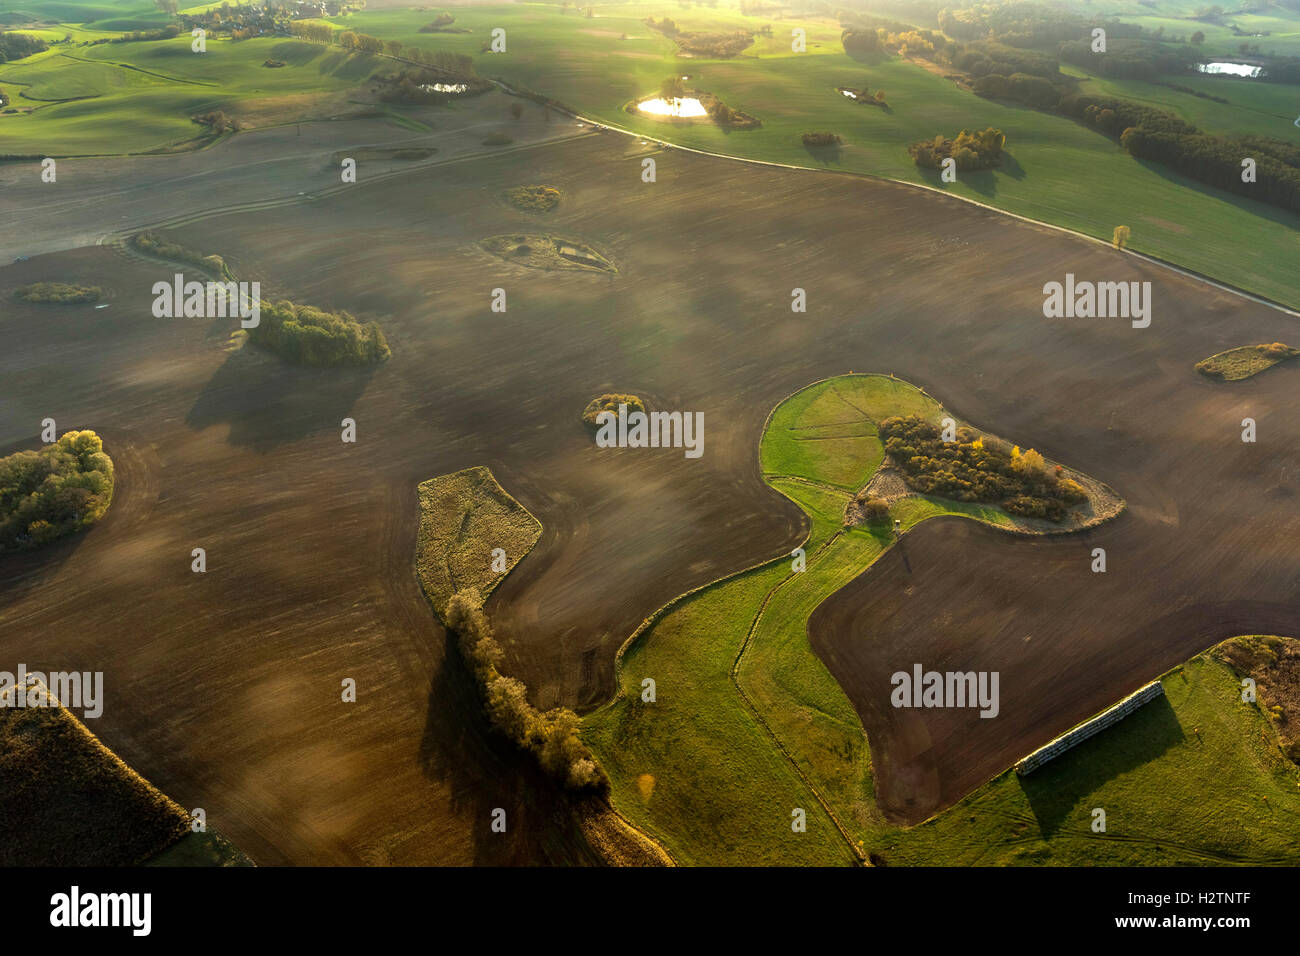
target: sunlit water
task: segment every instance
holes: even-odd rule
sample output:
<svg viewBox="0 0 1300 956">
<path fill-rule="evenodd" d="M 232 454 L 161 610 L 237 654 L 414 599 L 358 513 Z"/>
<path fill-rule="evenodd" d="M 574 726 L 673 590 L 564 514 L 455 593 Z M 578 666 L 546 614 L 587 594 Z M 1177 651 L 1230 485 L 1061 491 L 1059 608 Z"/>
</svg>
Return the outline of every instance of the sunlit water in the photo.
<svg viewBox="0 0 1300 956">
<path fill-rule="evenodd" d="M 1262 67 L 1250 64 L 1227 62 L 1213 62 L 1198 65 L 1198 71 L 1209 74 L 1229 75 L 1247 77 L 1258 77 L 1262 71 Z"/>
<path fill-rule="evenodd" d="M 708 115 L 699 98 L 674 98 L 669 100 L 659 97 L 639 102 L 638 109 L 643 112 L 661 116 L 686 117 L 698 117 Z"/>
</svg>

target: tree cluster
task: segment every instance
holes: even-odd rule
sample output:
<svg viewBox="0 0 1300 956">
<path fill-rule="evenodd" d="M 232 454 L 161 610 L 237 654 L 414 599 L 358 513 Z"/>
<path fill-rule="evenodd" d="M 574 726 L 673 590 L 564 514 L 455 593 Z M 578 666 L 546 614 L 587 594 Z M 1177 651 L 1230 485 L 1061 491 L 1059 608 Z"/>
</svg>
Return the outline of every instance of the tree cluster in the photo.
<svg viewBox="0 0 1300 956">
<path fill-rule="evenodd" d="M 1039 51 L 1020 49 L 994 41 L 983 41 L 963 45 L 953 51 L 949 61 L 952 66 L 977 78 L 990 74 L 1006 76 L 1021 74 L 1043 77 L 1055 83 L 1064 81 L 1057 59 Z"/>
<path fill-rule="evenodd" d="M 0 554 L 35 548 L 92 524 L 102 516 L 111 501 L 114 475 L 113 462 L 103 451 L 102 441 L 94 431 L 68 431 L 54 443 L 35 451 L 21 451 L 0 460 Z"/>
<path fill-rule="evenodd" d="M 607 393 L 591 400 L 585 408 L 582 414 L 582 421 L 587 425 L 594 428 L 600 425 L 599 415 L 603 412 L 610 412 L 617 415 L 620 403 L 626 405 L 629 413 L 636 412 L 644 413 L 646 409 L 644 402 L 638 396 L 630 394 Z"/>
<path fill-rule="evenodd" d="M 1015 515 L 1061 521 L 1066 515 L 1070 506 L 1086 501 L 1086 491 L 1076 482 L 1063 476 L 1060 466 L 1048 471 L 1042 455 L 1031 449 L 1022 453 L 1017 445 L 1007 452 L 998 440 L 983 438 L 969 428 L 958 429 L 953 442 L 944 442 L 940 428 L 916 415 L 883 420 L 877 429 L 888 454 L 903 471 L 908 485 L 917 491 L 959 501 L 992 503 Z"/>
<path fill-rule="evenodd" d="M 295 21 L 289 25 L 289 32 L 294 36 L 309 40 L 328 44 L 333 42 L 334 31 L 329 24 L 317 22 Z"/>
<path fill-rule="evenodd" d="M 1005 133 L 993 127 L 974 132 L 962 130 L 955 139 L 949 139 L 940 134 L 931 141 L 920 141 L 909 146 L 909 152 L 918 166 L 925 168 L 941 168 L 944 158 L 954 158 L 958 170 L 966 171 L 993 167 L 1000 164 L 1002 151 L 1005 145 Z"/>
<path fill-rule="evenodd" d="M 308 306 L 301 306 L 285 300 L 273 304 L 261 303 L 259 324 L 248 330 L 249 342 L 273 352 L 291 363 L 316 366 L 361 365 L 383 361 L 392 354 L 381 328 L 373 321 L 363 324 L 347 312 L 331 313 Z"/>
<path fill-rule="evenodd" d="M 453 28 L 452 25 L 455 21 L 455 17 L 449 13 L 443 12 L 438 15 L 429 23 L 419 28 L 418 32 L 423 33 L 461 33 L 470 31 L 460 28 Z"/>
<path fill-rule="evenodd" d="M 807 147 L 821 148 L 841 145 L 844 141 L 840 135 L 830 132 L 804 132 L 801 137 L 803 145 Z"/>
<path fill-rule="evenodd" d="M 23 58 L 48 49 L 48 44 L 41 38 L 25 34 L 9 32 L 0 32 L 0 63 Z"/>
<path fill-rule="evenodd" d="M 526 685 L 518 679 L 504 676 L 499 669 L 505 654 L 496 640 L 477 589 L 468 589 L 452 595 L 445 613 L 445 624 L 456 636 L 460 654 L 473 675 L 491 724 L 518 747 L 534 756 L 544 771 L 569 790 L 607 792 L 610 782 L 594 756 L 578 736 L 579 718 L 571 709 L 559 707 L 543 712 L 534 708 L 528 700 Z"/>
<path fill-rule="evenodd" d="M 222 111 L 217 110 L 191 116 L 191 121 L 208 128 L 212 136 L 219 136 L 229 131 L 235 132 L 241 129 L 241 125 Z"/>
<path fill-rule="evenodd" d="M 1007 76 L 994 73 L 989 73 L 976 79 L 973 84 L 973 89 L 978 95 L 996 99 L 1010 100 L 1040 109 L 1054 109 L 1061 99 L 1061 91 L 1051 82 L 1044 77 L 1018 73 Z"/>
<path fill-rule="evenodd" d="M 1060 44 L 1058 51 L 1060 59 L 1083 68 L 1096 75 L 1133 79 L 1150 80 L 1164 74 L 1184 73 L 1194 70 L 1199 57 L 1195 50 L 1177 45 L 1144 41 L 1118 44 L 1108 35 L 1107 53 L 1093 53 L 1090 40 L 1079 40 Z"/>
</svg>

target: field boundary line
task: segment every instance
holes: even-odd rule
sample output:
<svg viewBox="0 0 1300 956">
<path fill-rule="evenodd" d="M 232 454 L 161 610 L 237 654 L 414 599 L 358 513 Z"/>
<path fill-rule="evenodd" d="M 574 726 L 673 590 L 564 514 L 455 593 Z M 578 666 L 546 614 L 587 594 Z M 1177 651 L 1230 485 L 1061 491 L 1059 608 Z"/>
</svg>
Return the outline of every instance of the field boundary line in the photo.
<svg viewBox="0 0 1300 956">
<path fill-rule="evenodd" d="M 755 615 L 729 670 L 729 677 L 739 696 L 753 719 L 763 730 L 782 754 L 824 810 L 860 864 L 865 864 L 867 859 L 821 792 L 798 764 L 795 758 L 763 717 L 749 695 L 739 683 L 738 673 L 742 658 L 750 646 L 769 603 L 777 591 L 796 578 L 796 572 L 791 572 L 768 591 Z M 807 560 L 810 565 L 846 533 L 842 528 L 829 537 Z"/>
<path fill-rule="evenodd" d="M 658 144 L 667 148 L 735 162 L 823 174 L 845 175 L 927 192 L 978 207 L 997 214 L 1081 238 L 1090 242 L 1109 247 L 1112 242 L 1068 227 L 1029 217 L 941 189 L 873 173 L 848 170 L 833 170 L 731 155 L 682 145 L 647 134 L 635 132 L 603 120 L 597 120 L 552 104 L 551 108 L 564 112 L 577 120 L 591 124 L 598 130 L 608 130 Z M 1300 310 L 1171 262 L 1154 255 L 1133 250 L 1121 250 L 1126 254 L 1229 293 L 1282 312 L 1300 319 Z M 502 82 L 502 88 L 513 95 L 520 95 Z"/>
<path fill-rule="evenodd" d="M 101 234 L 96 240 L 95 245 L 109 245 L 115 240 L 126 238 L 139 231 L 174 228 L 233 213 L 276 208 L 328 198 L 348 188 L 361 188 L 418 169 L 429 169 L 457 163 L 493 157 L 578 139 L 592 135 L 589 131 L 546 140 L 493 150 L 489 153 L 477 152 L 427 161 L 419 161 L 407 166 L 369 175 L 359 183 L 339 183 L 300 195 L 274 197 L 180 214 L 174 217 L 112 230 Z"/>
</svg>

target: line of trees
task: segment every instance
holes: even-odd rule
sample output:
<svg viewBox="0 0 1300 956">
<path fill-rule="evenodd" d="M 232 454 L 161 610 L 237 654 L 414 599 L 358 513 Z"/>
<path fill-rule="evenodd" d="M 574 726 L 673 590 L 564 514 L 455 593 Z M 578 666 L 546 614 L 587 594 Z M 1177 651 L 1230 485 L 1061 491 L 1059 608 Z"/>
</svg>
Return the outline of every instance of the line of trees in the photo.
<svg viewBox="0 0 1300 956">
<path fill-rule="evenodd" d="M 36 548 L 92 524 L 102 516 L 111 502 L 114 480 L 113 462 L 103 451 L 102 440 L 94 431 L 68 431 L 55 442 L 36 451 L 22 451 L 0 459 L 0 554 Z"/>
<path fill-rule="evenodd" d="M 608 793 L 609 780 L 592 753 L 578 736 L 579 718 L 571 709 L 559 707 L 543 712 L 533 707 L 528 700 L 526 685 L 521 680 L 503 675 L 499 669 L 505 654 L 496 640 L 479 592 L 472 588 L 457 592 L 450 600 L 446 612 L 446 625 L 456 636 L 457 648 L 473 676 L 492 726 L 522 750 L 533 755 L 546 773 L 570 790 Z"/>
<path fill-rule="evenodd" d="M 170 24 L 162 28 L 148 31 L 132 31 L 106 41 L 113 43 L 140 42 L 148 42 L 172 39 L 180 35 L 180 27 L 175 24 Z M 102 42 L 97 40 L 93 43 Z"/>
<path fill-rule="evenodd" d="M 174 242 L 155 232 L 146 230 L 133 236 L 130 241 L 133 246 L 145 254 L 176 262 L 189 263 L 227 278 L 234 278 L 229 273 L 221 257 L 216 255 L 206 255 Z"/>
<path fill-rule="evenodd" d="M 362 324 L 348 312 L 331 313 L 283 300 L 273 304 L 261 303 L 259 324 L 248 330 L 248 341 L 270 351 L 292 363 L 315 366 L 361 365 L 383 361 L 392 354 L 380 325 L 373 321 Z"/>
</svg>

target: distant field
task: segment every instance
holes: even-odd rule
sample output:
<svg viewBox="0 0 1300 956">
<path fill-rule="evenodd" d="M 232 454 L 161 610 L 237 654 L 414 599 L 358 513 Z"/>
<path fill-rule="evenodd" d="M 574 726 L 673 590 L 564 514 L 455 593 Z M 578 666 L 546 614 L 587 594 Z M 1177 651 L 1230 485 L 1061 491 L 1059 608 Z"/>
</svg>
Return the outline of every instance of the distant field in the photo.
<svg viewBox="0 0 1300 956">
<path fill-rule="evenodd" d="M 1235 36 L 1228 25 L 1181 18 L 1155 16 L 1125 15 L 1124 21 L 1138 24 L 1153 31 L 1163 27 L 1165 37 L 1189 37 L 1198 31 L 1205 35 L 1205 41 L 1200 47 L 1200 51 L 1207 56 L 1228 59 L 1238 56 L 1240 44 L 1258 45 L 1261 53 L 1288 56 L 1300 56 L 1300 15 L 1290 19 L 1252 14 L 1230 12 L 1221 17 L 1223 24 L 1234 24 L 1245 34 L 1270 32 L 1269 36 Z"/>
<path fill-rule="evenodd" d="M 334 20 L 335 25 L 425 48 L 453 50 L 474 56 L 480 72 L 545 93 L 593 118 L 685 146 L 765 161 L 865 173 L 928 185 L 1029 217 L 1107 239 L 1118 223 L 1133 229 L 1130 247 L 1294 306 L 1300 306 L 1300 277 L 1276 264 L 1300 255 L 1300 218 L 1275 208 L 1211 190 L 1158 166 L 1134 160 L 1113 141 L 1064 117 L 982 99 L 918 65 L 894 57 L 863 64 L 843 54 L 838 23 L 825 20 L 747 18 L 732 10 L 680 10 L 640 4 L 600 7 L 591 19 L 541 3 L 455 9 L 456 24 L 472 31 L 465 34 L 420 34 L 429 13 L 409 10 L 365 11 Z M 731 106 L 761 119 L 762 129 L 727 132 L 708 124 L 674 125 L 624 112 L 625 103 L 655 91 L 666 76 L 689 74 L 688 86 L 711 90 Z M 953 185 L 913 165 L 906 148 L 912 141 L 990 125 L 1007 133 L 1007 157 L 1001 169 L 964 175 Z M 675 57 L 673 42 L 644 26 L 642 17 L 669 13 L 683 29 L 727 31 L 770 24 L 774 30 L 732 61 Z M 1250 94 L 1250 109 L 1236 111 L 1169 90 L 1163 92 L 1199 107 L 1189 118 L 1231 132 L 1252 130 L 1294 140 L 1297 130 L 1280 125 L 1288 86 Z M 848 142 L 828 156 L 803 148 L 799 136 L 813 126 L 839 132 Z M 886 90 L 890 111 L 856 105 L 835 91 L 839 85 Z M 506 54 L 479 52 L 492 27 L 507 30 Z M 807 30 L 808 53 L 790 53 L 790 30 L 797 26 Z M 671 164 L 661 163 L 660 181 L 670 182 Z"/>
<path fill-rule="evenodd" d="M 10 91 L 14 107 L 35 107 L 31 112 L 0 117 L 0 139 L 5 153 L 65 156 L 147 151 L 192 142 L 203 130 L 189 119 L 193 114 L 220 109 L 237 118 L 257 112 L 256 126 L 348 110 L 345 93 L 357 89 L 379 66 L 377 58 L 286 38 L 256 38 L 243 41 L 209 40 L 206 54 L 192 53 L 188 36 L 169 40 L 80 46 L 61 44 L 33 57 L 0 65 L 0 84 Z M 287 66 L 275 70 L 262 67 L 266 59 L 282 60 Z"/>
<path fill-rule="evenodd" d="M 1300 255 L 1300 222 L 1294 214 L 1212 190 L 1154 164 L 1136 161 L 1110 139 L 1063 117 L 981 99 L 921 66 L 892 56 L 863 64 L 843 54 L 838 23 L 828 20 L 746 18 L 734 10 L 670 9 L 642 3 L 599 8 L 591 19 L 549 3 L 455 8 L 456 24 L 466 34 L 420 34 L 429 10 L 374 10 L 333 18 L 332 25 L 427 49 L 473 55 L 480 72 L 548 95 L 596 119 L 689 147 L 763 161 L 863 173 L 932 186 L 1027 217 L 1108 239 L 1119 223 L 1132 227 L 1130 247 L 1299 308 L 1300 276 L 1276 265 Z M 361 82 L 392 61 L 285 39 L 215 40 L 204 55 L 191 54 L 187 36 L 168 41 L 65 48 L 0 67 L 0 80 L 31 113 L 0 117 L 7 153 L 73 155 L 148 151 L 198 142 L 191 114 L 218 108 L 259 126 L 357 109 L 347 101 Z M 1175 109 L 1213 132 L 1263 133 L 1298 142 L 1289 87 L 1191 76 L 1183 83 L 1233 100 L 1228 106 L 1152 85 L 1092 80 L 1093 87 Z M 675 125 L 626 113 L 623 108 L 675 73 L 762 121 L 761 129 L 727 132 L 709 124 Z M 989 125 L 1007 133 L 1007 155 L 1002 168 L 968 174 L 952 185 L 913 165 L 906 148 L 913 141 Z M 730 61 L 675 57 L 675 43 L 644 26 L 642 18 L 667 12 L 686 30 L 730 31 L 771 25 L 773 32 Z M 103 29 L 113 9 L 141 18 L 149 11 L 127 1 L 123 7 L 71 3 L 23 7 Z M 884 89 L 890 109 L 857 106 L 836 92 L 837 85 Z M 838 132 L 847 142 L 834 151 L 809 151 L 799 139 L 812 126 Z M 487 54 L 480 50 L 494 27 L 507 29 L 507 53 Z M 808 53 L 790 53 L 790 29 L 807 30 Z M 260 66 L 269 57 L 290 64 L 271 71 Z M 664 165 L 660 181 L 671 182 L 671 163 Z"/>
</svg>

